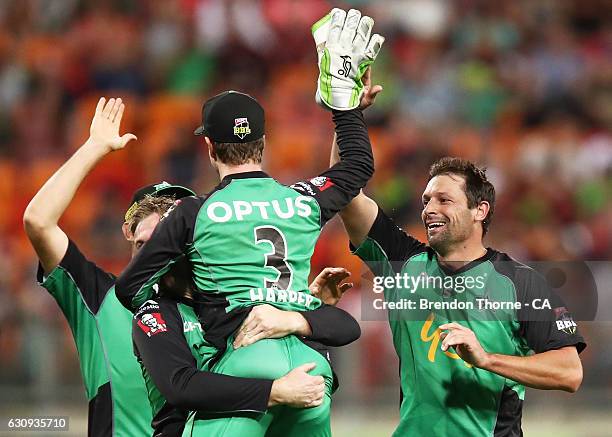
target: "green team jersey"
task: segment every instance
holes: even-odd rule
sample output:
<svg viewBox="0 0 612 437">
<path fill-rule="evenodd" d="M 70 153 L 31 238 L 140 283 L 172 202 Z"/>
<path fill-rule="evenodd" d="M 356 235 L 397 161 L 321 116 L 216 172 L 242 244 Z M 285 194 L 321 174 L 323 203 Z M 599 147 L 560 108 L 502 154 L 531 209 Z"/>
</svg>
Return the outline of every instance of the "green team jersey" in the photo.
<svg viewBox="0 0 612 437">
<path fill-rule="evenodd" d="M 305 310 L 317 308 L 322 303 L 308 292 L 308 280 L 311 256 L 323 225 L 355 197 L 373 174 L 373 162 L 370 143 L 361 111 L 333 112 L 341 161 L 315 178 L 285 186 L 261 171 L 229 174 L 209 195 L 183 198 L 163 218 L 149 241 L 132 261 L 117 282 L 117 295 L 124 305 L 133 311 L 154 295 L 154 283 L 175 263 L 185 256 L 191 265 L 193 279 L 197 290 L 195 300 L 207 302 L 227 314 L 240 311 L 257 304 L 267 303 L 284 310 Z"/>
<path fill-rule="evenodd" d="M 208 370 L 207 364 L 217 352 L 216 348 L 207 343 L 203 335 L 203 329 L 192 307 L 184 304 L 162 298 L 157 301 L 148 301 L 134 314 L 135 351 L 141 365 L 147 388 L 154 418 L 159 414 L 162 408 L 166 407 L 166 401 L 151 377 L 150 373 L 142 364 L 138 344 L 144 345 L 154 334 L 141 320 L 144 314 L 157 315 L 163 322 L 163 330 L 159 333 L 168 332 L 171 328 L 171 332 L 175 337 L 182 336 L 189 350 L 189 358 L 193 360 L 193 366 L 199 370 Z M 168 353 L 166 348 L 155 352 Z M 147 350 L 153 349 L 147 345 L 141 348 Z M 163 361 L 164 357 L 159 357 L 157 361 Z M 183 423 L 186 416 L 182 416 Z"/>
<path fill-rule="evenodd" d="M 321 211 L 313 198 L 304 196 L 295 189 L 283 185 L 261 172 L 235 174 L 225 179 L 215 191 L 207 196 L 182 199 L 177 207 L 160 224 L 164 233 L 155 234 L 165 237 L 163 242 L 154 239 L 146 248 L 177 246 L 184 241 L 187 233 L 190 241 L 182 247 L 178 255 L 149 278 L 136 294 L 134 301 L 140 305 L 140 299 L 151 297 L 152 287 L 169 268 L 184 255 L 189 261 L 193 269 L 193 277 L 199 300 L 206 298 L 212 302 L 222 300 L 226 312 L 262 303 L 268 303 L 285 310 L 300 310 L 317 308 L 321 302 L 308 292 L 308 277 L 312 252 L 321 228 Z"/>
<path fill-rule="evenodd" d="M 38 281 L 56 300 L 67 320 L 75 340 L 83 379 L 89 404 L 88 427 L 88 436 L 137 436 L 152 435 L 151 410 L 146 407 L 148 403 L 146 387 L 138 364 L 133 354 L 131 335 L 132 314 L 123 307 L 117 299 L 114 288 L 115 277 L 101 269 L 84 257 L 72 240 L 64 257 L 57 267 L 46 278 L 40 264 L 38 271 Z"/>
<path fill-rule="evenodd" d="M 207 341 L 198 314 L 207 305 L 197 305 L 190 301 L 177 301 L 178 296 L 184 296 L 184 290 L 193 288 L 186 283 L 185 263 L 178 263 L 169 273 L 171 279 L 166 276 L 159 282 L 161 297 L 147 301 L 134 313 L 132 330 L 136 355 L 141 364 L 153 413 L 153 426 L 156 436 L 180 435 L 189 411 L 210 415 L 265 414 L 273 380 L 271 375 L 250 378 L 228 376 L 213 372 L 212 364 L 218 352 L 217 348 Z M 312 329 L 308 340 L 330 346 L 340 346 L 350 343 L 360 336 L 359 324 L 347 313 L 336 307 L 324 305 L 318 309 L 302 313 Z M 248 371 L 253 372 L 257 367 L 252 359 Z M 231 374 L 231 368 L 226 367 L 224 373 Z M 266 361 L 266 368 L 270 367 L 270 363 Z M 268 351 L 264 356 L 271 358 Z"/>
<path fill-rule="evenodd" d="M 319 346 L 315 340 L 307 346 L 301 340 L 271 339 L 278 356 L 260 355 L 272 360 L 259 367 L 241 361 L 238 370 L 231 359 L 240 355 L 227 347 L 232 335 L 246 317 L 253 305 L 270 304 L 283 310 L 316 310 L 322 303 L 309 293 L 308 284 L 311 256 L 323 225 L 355 197 L 373 174 L 373 156 L 361 110 L 344 111 L 334 111 L 340 162 L 316 177 L 285 186 L 261 171 L 234 173 L 226 176 L 209 195 L 181 198 L 162 218 L 152 235 L 117 281 L 116 289 L 119 300 L 132 311 L 158 295 L 155 285 L 163 275 L 180 262 L 187 259 L 194 287 L 193 301 L 199 308 L 197 315 L 205 334 L 205 340 L 219 351 L 209 365 L 214 371 L 216 362 L 232 362 L 227 374 L 245 378 L 256 377 L 271 379 L 279 378 L 278 369 L 291 369 L 292 358 L 306 356 Z M 330 393 L 333 385 L 331 370 L 327 364 L 329 385 Z M 327 418 L 329 407 L 328 402 L 320 415 Z M 259 350 L 263 345 L 253 345 L 252 350 Z"/>
<path fill-rule="evenodd" d="M 450 322 L 456 322 L 473 330 L 484 349 L 491 353 L 519 356 L 575 345 L 580 353 L 585 346 L 568 311 L 539 274 L 502 253 L 488 248 L 486 255 L 454 271 L 448 271 L 439 264 L 433 250 L 402 231 L 380 210 L 367 238 L 354 252 L 368 264 L 375 276 L 375 284 L 384 288 L 384 303 L 374 301 L 375 308 L 387 310 L 395 348 L 400 360 L 401 394 L 400 422 L 394 435 L 422 435 L 521 436 L 521 415 L 525 389 L 521 384 L 491 372 L 473 367 L 464 361 L 451 349 L 442 352 L 439 325 Z"/>
</svg>

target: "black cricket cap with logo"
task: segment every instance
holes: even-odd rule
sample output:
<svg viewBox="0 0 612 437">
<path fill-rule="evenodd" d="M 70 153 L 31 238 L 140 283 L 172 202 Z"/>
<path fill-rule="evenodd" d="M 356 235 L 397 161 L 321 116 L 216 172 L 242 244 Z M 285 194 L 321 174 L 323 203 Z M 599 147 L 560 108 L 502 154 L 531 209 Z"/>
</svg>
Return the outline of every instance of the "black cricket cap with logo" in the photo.
<svg viewBox="0 0 612 437">
<path fill-rule="evenodd" d="M 178 185 L 171 184 L 163 180 L 162 182 L 145 186 L 136 191 L 133 196 L 131 204 L 125 215 L 125 222 L 129 221 L 133 215 L 137 207 L 139 202 L 143 200 L 148 194 L 154 197 L 165 196 L 174 196 L 175 199 L 191 196 L 196 196 L 195 192 L 188 188 Z"/>
<path fill-rule="evenodd" d="M 204 135 L 217 143 L 245 143 L 261 139 L 265 132 L 265 120 L 264 111 L 260 104 L 251 96 L 237 91 L 230 90 L 217 95 L 207 100 L 204 104 L 202 110 L 202 125 L 194 131 L 194 135 Z"/>
</svg>

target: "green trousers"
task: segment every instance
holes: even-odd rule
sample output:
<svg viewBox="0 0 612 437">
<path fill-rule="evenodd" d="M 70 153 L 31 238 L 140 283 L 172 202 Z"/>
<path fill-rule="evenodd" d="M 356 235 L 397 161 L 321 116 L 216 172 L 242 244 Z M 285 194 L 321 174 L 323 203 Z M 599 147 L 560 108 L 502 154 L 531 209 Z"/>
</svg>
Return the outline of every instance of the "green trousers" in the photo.
<svg viewBox="0 0 612 437">
<path fill-rule="evenodd" d="M 309 362 L 316 362 L 316 368 L 309 373 L 313 375 L 321 375 L 325 378 L 326 391 L 323 404 L 315 408 L 299 409 L 281 405 L 270 408 L 265 414 L 254 416 L 228 417 L 209 419 L 202 419 L 194 413 L 189 416 L 182 437 L 232 437 L 236 436 L 253 437 L 297 436 L 324 437 L 331 436 L 330 412 L 333 377 L 329 363 L 321 354 L 307 346 L 294 336 L 289 336 L 281 339 L 269 339 L 261 340 L 252 345 L 234 350 L 229 339 L 227 351 L 211 371 L 234 376 L 270 379 L 277 379 L 296 367 Z"/>
</svg>

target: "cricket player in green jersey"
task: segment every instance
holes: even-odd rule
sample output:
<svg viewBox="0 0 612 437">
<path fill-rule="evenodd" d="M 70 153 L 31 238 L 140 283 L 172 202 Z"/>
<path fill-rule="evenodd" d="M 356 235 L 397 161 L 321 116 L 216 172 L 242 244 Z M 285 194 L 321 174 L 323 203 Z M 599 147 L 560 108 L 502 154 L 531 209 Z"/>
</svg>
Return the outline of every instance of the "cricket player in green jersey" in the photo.
<svg viewBox="0 0 612 437">
<path fill-rule="evenodd" d="M 89 404 L 88 436 L 112 436 L 152 435 L 150 410 L 141 408 L 147 403 L 146 390 L 138 364 L 131 354 L 132 346 L 129 334 L 131 321 L 130 314 L 125 311 L 116 298 L 114 290 L 114 276 L 102 270 L 86 258 L 58 225 L 58 221 L 70 203 L 81 182 L 98 161 L 112 151 L 121 149 L 136 136 L 129 134 L 119 136 L 118 131 L 124 109 L 121 99 L 107 101 L 100 99 L 90 129 L 90 137 L 77 151 L 45 184 L 31 201 L 24 214 L 25 230 L 39 258 L 38 281 L 57 301 L 68 322 L 75 340 L 83 379 Z M 189 195 L 190 190 L 184 189 L 183 195 Z M 178 188 L 171 193 L 178 194 L 182 188 Z"/>
<path fill-rule="evenodd" d="M 88 436 L 138 436 L 153 435 L 152 416 L 149 406 L 148 387 L 133 353 L 131 337 L 132 314 L 123 307 L 116 298 L 114 287 L 115 277 L 88 260 L 58 225 L 58 220 L 70 203 L 77 189 L 91 169 L 107 154 L 125 147 L 135 136 L 131 134 L 119 135 L 119 128 L 124 109 L 121 99 L 99 100 L 90 130 L 90 137 L 75 153 L 44 185 L 29 204 L 24 214 L 25 230 L 40 260 L 38 280 L 56 300 L 68 322 L 76 343 L 82 375 L 89 404 Z M 195 404 L 201 409 L 222 408 L 227 409 L 254 408 L 262 403 L 285 404 L 301 407 L 312 401 L 313 394 L 318 398 L 323 396 L 323 382 L 307 374 L 305 369 L 297 369 L 276 380 L 235 378 L 219 380 L 222 375 L 205 372 L 192 372 L 189 378 L 207 387 Z M 171 205 L 174 199 L 195 194 L 187 188 L 160 182 L 136 191 L 122 229 L 134 255 L 148 238 L 160 217 L 153 211 L 138 219 L 138 229 L 130 227 L 135 221 L 133 216 L 144 198 L 166 198 L 166 204 Z M 293 330 L 292 326 L 304 335 L 312 335 L 325 343 L 332 334 L 325 326 L 347 321 L 349 331 L 351 322 L 336 308 L 326 308 L 324 313 L 303 315 L 287 312 L 272 319 L 267 315 L 262 316 L 271 330 Z M 155 427 L 156 436 L 178 435 L 182 430 L 185 417 L 165 421 L 155 414 L 161 425 Z M 319 278 L 317 288 L 325 289 L 331 277 L 327 275 Z M 195 356 L 184 358 L 184 367 L 195 366 Z M 220 383 L 226 390 L 211 390 Z M 258 396 L 244 396 L 249 390 Z M 287 317 L 294 322 L 287 327 Z"/>
<path fill-rule="evenodd" d="M 395 348 L 400 361 L 401 394 L 400 421 L 394 435 L 467 436 L 520 436 L 522 407 L 526 387 L 575 392 L 582 382 L 582 366 L 578 355 L 586 346 L 569 312 L 541 275 L 503 253 L 484 246 L 482 240 L 490 225 L 495 203 L 495 190 L 483 171 L 470 162 L 459 158 L 444 158 L 431 165 L 428 183 L 422 196 L 423 207 L 421 218 L 427 233 L 427 245 L 406 234 L 366 195 L 360 194 L 340 213 L 355 253 L 368 265 L 375 276 L 374 286 L 384 291 L 384 302 L 377 307 L 387 311 Z M 331 165 L 338 160 L 332 155 Z"/>
<path fill-rule="evenodd" d="M 197 314 L 202 311 L 193 300 L 193 288 L 186 263 L 182 262 L 174 265 L 172 270 L 160 280 L 156 299 L 147 301 L 133 316 L 133 336 L 135 351 L 142 368 L 153 413 L 154 436 L 180 435 L 189 410 L 236 415 L 246 412 L 263 414 L 267 408 L 282 404 L 298 408 L 313 407 L 322 404 L 324 395 L 324 382 L 322 376 L 313 376 L 306 374 L 315 368 L 315 363 L 306 363 L 275 381 L 235 377 L 201 371 L 209 368 L 208 363 L 219 351 L 204 338 L 205 333 Z M 263 329 L 256 335 L 234 340 L 234 348 L 245 346 L 263 337 L 277 338 L 295 334 L 327 346 L 342 346 L 356 340 L 360 334 L 359 324 L 347 312 L 330 305 L 324 305 L 312 311 L 297 312 L 280 310 L 268 305 L 259 305 L 250 312 L 248 321 Z M 175 202 L 167 196 L 148 196 L 137 204 L 128 223 L 137 252 L 148 239 L 159 220 Z M 350 274 L 343 268 L 325 268 L 308 288 L 326 303 L 335 304 L 343 292 L 352 287 L 351 283 L 339 283 Z"/>
<path fill-rule="evenodd" d="M 237 331 L 253 306 L 266 303 L 284 310 L 316 309 L 322 302 L 309 293 L 307 285 L 311 256 L 322 226 L 357 195 L 373 174 L 373 158 L 363 115 L 357 107 L 363 90 L 362 76 L 380 48 L 381 39 L 371 37 L 372 20 L 355 11 L 334 15 L 329 33 L 327 61 L 320 63 L 323 99 L 333 111 L 341 159 L 338 164 L 314 178 L 288 186 L 282 185 L 262 171 L 261 162 L 264 143 L 264 111 L 254 98 L 241 93 L 229 91 L 209 99 L 203 106 L 203 125 L 194 132 L 204 137 L 212 163 L 219 173 L 222 182 L 208 195 L 183 199 L 160 223 L 151 238 L 117 281 L 117 296 L 128 309 L 136 310 L 154 294 L 153 285 L 174 264 L 185 257 L 190 262 L 196 289 L 193 300 L 203 305 L 199 316 L 209 342 L 223 352 L 211 366 L 213 371 L 235 376 L 267 378 L 282 374 L 306 362 L 316 362 L 314 372 L 323 376 L 326 382 L 326 396 L 322 405 L 304 410 L 276 406 L 263 415 L 214 419 L 195 414 L 184 431 L 193 435 L 299 435 L 330 436 L 329 414 L 333 379 L 327 358 L 297 337 L 292 335 L 277 339 L 264 339 L 248 346 L 236 349 L 232 347 Z M 333 68 L 343 56 L 350 60 L 339 69 Z M 359 99 L 348 98 L 354 91 Z"/>
</svg>

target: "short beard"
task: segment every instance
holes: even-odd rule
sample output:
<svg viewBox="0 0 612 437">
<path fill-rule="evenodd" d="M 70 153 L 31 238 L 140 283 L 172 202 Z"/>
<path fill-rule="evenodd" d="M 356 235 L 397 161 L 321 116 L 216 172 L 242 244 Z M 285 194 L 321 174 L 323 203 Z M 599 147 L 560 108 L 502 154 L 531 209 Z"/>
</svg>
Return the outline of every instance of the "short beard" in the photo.
<svg viewBox="0 0 612 437">
<path fill-rule="evenodd" d="M 471 229 L 469 227 L 457 227 L 451 228 L 448 222 L 447 228 L 443 233 L 436 236 L 433 239 L 427 238 L 429 246 L 437 253 L 443 257 L 450 253 L 453 247 L 456 246 L 469 238 L 471 234 Z"/>
<path fill-rule="evenodd" d="M 433 250 L 440 255 L 444 256 L 448 253 L 455 242 L 452 236 L 448 230 L 442 235 L 437 235 L 432 239 L 428 237 L 428 243 Z"/>
</svg>

